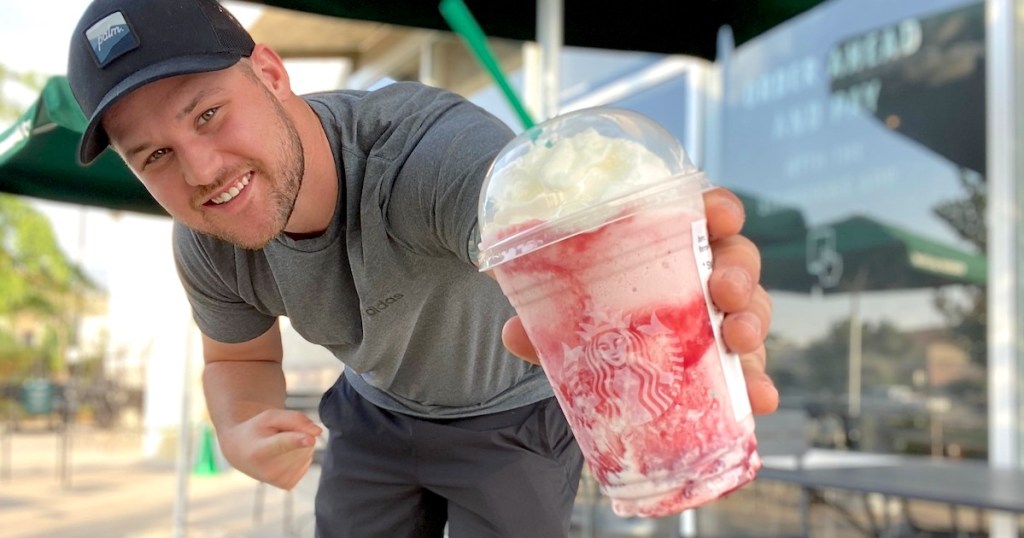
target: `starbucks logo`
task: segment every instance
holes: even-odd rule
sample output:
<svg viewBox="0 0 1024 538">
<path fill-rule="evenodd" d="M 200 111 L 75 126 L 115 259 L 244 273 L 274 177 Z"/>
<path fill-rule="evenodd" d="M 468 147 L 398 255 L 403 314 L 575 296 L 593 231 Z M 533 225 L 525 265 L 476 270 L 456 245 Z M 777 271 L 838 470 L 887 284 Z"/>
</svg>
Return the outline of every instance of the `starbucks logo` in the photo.
<svg viewBox="0 0 1024 538">
<path fill-rule="evenodd" d="M 659 320 L 655 311 L 637 320 L 626 314 L 594 308 L 589 304 L 584 319 L 577 332 L 583 342 L 575 347 L 563 346 L 565 370 L 565 378 L 559 386 L 567 400 L 576 402 L 574 409 L 582 421 L 588 421 L 588 417 L 600 417 L 625 420 L 629 424 L 642 424 L 656 419 L 667 411 L 677 396 L 684 368 L 682 348 L 677 335 Z"/>
</svg>

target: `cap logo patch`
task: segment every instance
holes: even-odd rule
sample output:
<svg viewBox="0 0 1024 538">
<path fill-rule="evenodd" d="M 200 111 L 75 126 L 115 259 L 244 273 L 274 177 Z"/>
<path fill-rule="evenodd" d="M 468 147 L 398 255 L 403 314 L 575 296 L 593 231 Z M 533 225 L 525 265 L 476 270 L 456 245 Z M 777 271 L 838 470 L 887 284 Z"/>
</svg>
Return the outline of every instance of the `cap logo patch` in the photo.
<svg viewBox="0 0 1024 538">
<path fill-rule="evenodd" d="M 114 12 L 97 22 L 87 29 L 85 33 L 95 57 L 100 67 L 104 67 L 118 57 L 137 47 L 140 43 L 129 26 L 122 12 Z"/>
</svg>

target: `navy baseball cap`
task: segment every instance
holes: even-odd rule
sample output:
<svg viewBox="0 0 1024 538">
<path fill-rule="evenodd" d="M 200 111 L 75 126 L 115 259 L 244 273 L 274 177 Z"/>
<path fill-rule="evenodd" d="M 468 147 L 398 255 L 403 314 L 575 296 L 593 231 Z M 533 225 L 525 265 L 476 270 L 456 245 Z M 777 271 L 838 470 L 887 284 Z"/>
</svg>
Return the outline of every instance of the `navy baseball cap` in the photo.
<svg viewBox="0 0 1024 538">
<path fill-rule="evenodd" d="M 102 115 L 117 101 L 143 85 L 172 76 L 225 69 L 251 55 L 254 45 L 252 38 L 236 19 L 215 0 L 94 0 L 88 7 L 78 23 L 70 44 L 68 71 L 68 81 L 73 94 L 89 121 L 80 143 L 78 159 L 83 165 L 92 162 L 109 144 L 108 136 L 101 126 Z"/>
</svg>

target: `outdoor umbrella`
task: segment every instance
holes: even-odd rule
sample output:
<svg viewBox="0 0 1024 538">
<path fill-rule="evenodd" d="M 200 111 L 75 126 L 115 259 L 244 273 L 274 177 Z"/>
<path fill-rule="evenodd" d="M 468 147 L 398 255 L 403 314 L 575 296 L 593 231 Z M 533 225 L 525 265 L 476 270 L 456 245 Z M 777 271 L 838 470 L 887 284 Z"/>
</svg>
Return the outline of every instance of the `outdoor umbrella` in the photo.
<svg viewBox="0 0 1024 538">
<path fill-rule="evenodd" d="M 745 209 L 745 218 L 742 233 L 761 248 L 770 245 L 782 242 L 787 242 L 803 238 L 807 232 L 807 227 L 802 211 L 794 207 L 780 204 L 764 198 L 739 190 L 732 191 L 739 198 Z"/>
<path fill-rule="evenodd" d="M 987 282 L 987 262 L 984 255 L 966 251 L 925 236 L 863 216 L 856 215 L 833 223 L 811 228 L 803 240 L 761 246 L 762 264 L 761 283 L 766 289 L 807 293 L 848 293 L 850 298 L 849 393 L 848 414 L 855 418 L 860 415 L 861 371 L 861 325 L 858 296 L 865 291 L 932 288 L 956 284 L 983 285 Z"/>
<path fill-rule="evenodd" d="M 629 3 L 585 0 L 563 0 L 564 45 L 687 55 L 714 60 L 718 29 L 725 25 L 730 26 L 737 46 L 779 24 L 821 3 L 825 0 L 701 0 L 686 2 L 655 0 L 636 0 Z M 439 30 L 450 30 L 438 9 L 439 0 L 345 0 L 257 0 L 267 5 L 344 18 Z M 513 2 L 497 2 L 489 0 L 464 0 L 487 36 L 521 40 L 535 40 L 537 33 L 537 2 L 533 0 Z"/>
<path fill-rule="evenodd" d="M 76 159 L 78 141 L 86 125 L 86 120 L 74 99 L 65 77 L 57 76 L 48 80 L 38 98 L 16 122 L 0 135 L 0 191 L 69 203 L 160 215 L 166 214 L 116 154 L 109 150 L 90 166 L 81 168 Z"/>
<path fill-rule="evenodd" d="M 913 232 L 864 216 L 857 215 L 828 224 L 813 227 L 799 240 L 760 246 L 763 259 L 762 281 L 767 289 L 810 293 L 816 289 L 828 293 L 937 287 L 952 284 L 985 284 L 987 277 L 987 264 L 983 255 L 969 252 Z"/>
</svg>

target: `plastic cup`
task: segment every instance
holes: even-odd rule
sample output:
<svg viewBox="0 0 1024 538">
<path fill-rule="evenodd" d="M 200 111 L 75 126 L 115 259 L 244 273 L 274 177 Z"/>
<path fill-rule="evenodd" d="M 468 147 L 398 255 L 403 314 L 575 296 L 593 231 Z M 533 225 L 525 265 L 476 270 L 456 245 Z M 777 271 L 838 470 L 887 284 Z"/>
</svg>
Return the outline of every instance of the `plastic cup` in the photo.
<svg viewBox="0 0 1024 538">
<path fill-rule="evenodd" d="M 490 170 L 480 198 L 481 270 L 491 271 L 521 318 L 592 473 L 618 515 L 665 516 L 714 500 L 752 480 L 761 463 L 756 448 L 753 420 L 738 357 L 726 352 L 720 338 L 721 315 L 707 297 L 707 280 L 711 270 L 711 254 L 705 225 L 702 192 L 709 186 L 703 174 L 690 163 L 680 144 L 654 121 L 634 112 L 609 108 L 596 108 L 559 116 L 522 133 L 500 152 Z"/>
</svg>

